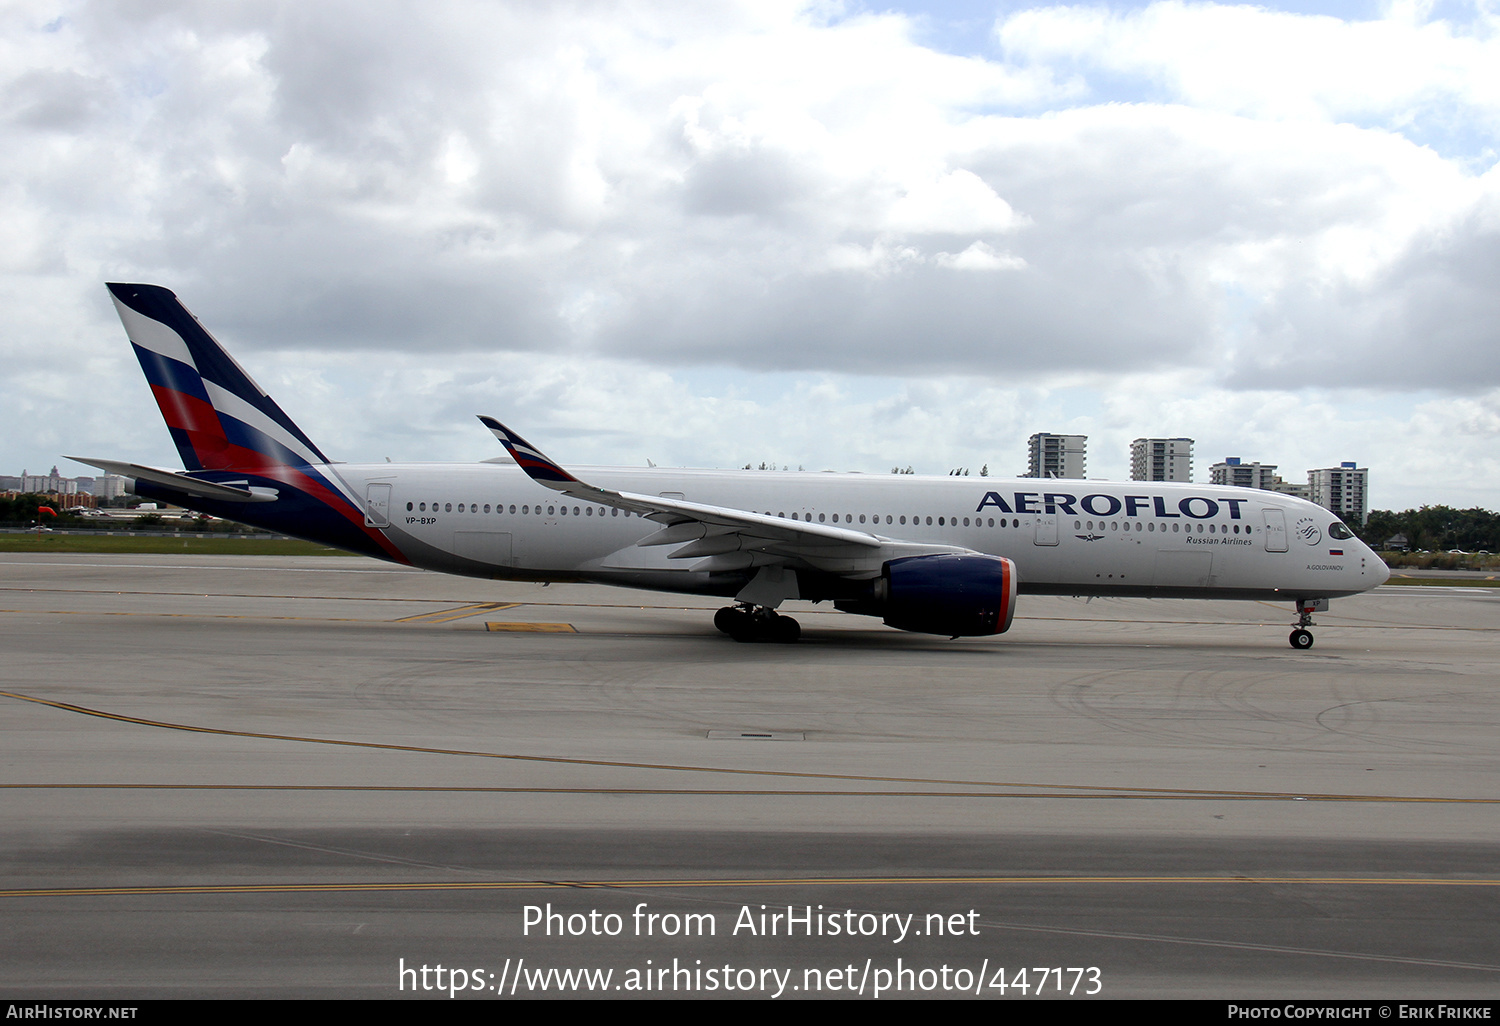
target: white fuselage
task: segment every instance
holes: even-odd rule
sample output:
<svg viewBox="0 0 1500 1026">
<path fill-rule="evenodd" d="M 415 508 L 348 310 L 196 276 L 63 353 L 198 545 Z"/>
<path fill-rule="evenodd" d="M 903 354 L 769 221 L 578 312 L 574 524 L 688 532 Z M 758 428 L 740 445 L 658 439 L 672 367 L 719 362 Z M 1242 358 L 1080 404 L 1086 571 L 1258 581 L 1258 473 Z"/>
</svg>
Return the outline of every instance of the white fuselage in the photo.
<svg viewBox="0 0 1500 1026">
<path fill-rule="evenodd" d="M 748 471 L 576 468 L 578 475 L 601 488 L 677 499 L 843 528 L 897 541 L 956 546 L 1013 560 L 1024 591 L 1075 594 L 1166 595 L 1251 598 L 1325 598 L 1362 592 L 1385 582 L 1389 573 L 1380 559 L 1355 537 L 1336 538 L 1329 529 L 1348 534 L 1328 510 L 1282 493 L 1196 484 Z M 471 464 L 334 464 L 330 468 L 372 509 L 372 521 L 416 566 L 477 576 L 538 580 L 586 580 L 686 592 L 732 594 L 738 585 L 692 567 L 699 561 L 672 559 L 672 545 L 640 546 L 662 525 L 609 507 L 570 499 L 535 482 L 509 461 Z"/>
</svg>

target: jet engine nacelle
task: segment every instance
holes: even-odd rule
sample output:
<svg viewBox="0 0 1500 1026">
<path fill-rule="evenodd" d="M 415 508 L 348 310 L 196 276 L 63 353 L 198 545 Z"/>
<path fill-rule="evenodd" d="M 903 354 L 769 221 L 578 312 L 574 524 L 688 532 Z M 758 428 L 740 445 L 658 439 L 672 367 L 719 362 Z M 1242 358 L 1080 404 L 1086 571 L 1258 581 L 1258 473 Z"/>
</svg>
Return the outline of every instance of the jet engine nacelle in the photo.
<svg viewBox="0 0 1500 1026">
<path fill-rule="evenodd" d="M 875 590 L 886 625 L 907 631 L 945 635 L 952 637 L 999 634 L 1011 627 L 1017 594 L 1018 573 L 1013 562 L 1003 557 L 986 555 L 937 554 L 896 559 L 885 564 Z"/>
</svg>

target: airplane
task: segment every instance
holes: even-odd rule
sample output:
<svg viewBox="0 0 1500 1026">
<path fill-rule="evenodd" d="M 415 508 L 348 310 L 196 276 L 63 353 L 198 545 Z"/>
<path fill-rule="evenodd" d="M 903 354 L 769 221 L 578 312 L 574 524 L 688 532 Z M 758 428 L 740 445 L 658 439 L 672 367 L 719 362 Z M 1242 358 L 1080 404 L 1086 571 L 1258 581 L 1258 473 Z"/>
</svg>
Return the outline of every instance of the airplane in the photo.
<svg viewBox="0 0 1500 1026">
<path fill-rule="evenodd" d="M 104 459 L 68 458 L 132 479 L 135 494 L 400 564 L 473 577 L 540 582 L 587 582 L 730 598 L 714 616 L 715 627 L 737 641 L 796 642 L 801 625 L 778 610 L 788 600 L 830 601 L 840 611 L 877 617 L 892 628 L 953 638 L 1002 634 L 1011 626 L 1019 594 L 1290 600 L 1298 617 L 1288 641 L 1297 650 L 1313 646 L 1312 616 L 1335 598 L 1372 590 L 1390 577 L 1385 564 L 1330 511 L 1282 493 L 1198 484 L 589 467 L 570 472 L 492 416 L 479 418 L 509 454 L 476 463 L 346 463 L 331 461 L 166 288 L 154 285 L 109 283 L 109 292 L 186 469 L 175 471 Z"/>
</svg>

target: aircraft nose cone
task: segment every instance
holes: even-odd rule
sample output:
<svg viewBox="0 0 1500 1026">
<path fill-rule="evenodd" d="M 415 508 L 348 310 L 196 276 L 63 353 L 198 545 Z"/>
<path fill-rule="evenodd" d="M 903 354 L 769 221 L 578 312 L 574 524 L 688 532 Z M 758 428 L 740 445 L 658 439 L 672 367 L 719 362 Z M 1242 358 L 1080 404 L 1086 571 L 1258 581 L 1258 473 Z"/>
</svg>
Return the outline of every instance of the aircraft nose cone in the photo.
<svg viewBox="0 0 1500 1026">
<path fill-rule="evenodd" d="M 1373 586 L 1379 586 L 1383 584 L 1390 578 L 1391 574 L 1389 569 L 1381 558 L 1371 550 L 1370 569 L 1373 575 Z"/>
</svg>

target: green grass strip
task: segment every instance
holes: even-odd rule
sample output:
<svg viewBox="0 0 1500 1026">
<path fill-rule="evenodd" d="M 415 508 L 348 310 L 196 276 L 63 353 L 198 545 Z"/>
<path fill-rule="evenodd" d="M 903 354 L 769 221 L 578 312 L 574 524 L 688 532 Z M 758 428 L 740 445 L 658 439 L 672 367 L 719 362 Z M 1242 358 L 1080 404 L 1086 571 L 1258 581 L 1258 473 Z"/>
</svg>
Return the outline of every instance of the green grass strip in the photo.
<svg viewBox="0 0 1500 1026">
<path fill-rule="evenodd" d="M 39 537 L 34 534 L 0 534 L 0 553 L 78 553 L 244 555 L 300 555 L 341 556 L 349 553 L 326 546 L 301 540 L 207 535 L 179 538 L 161 537 L 61 535 L 44 533 Z"/>
</svg>

